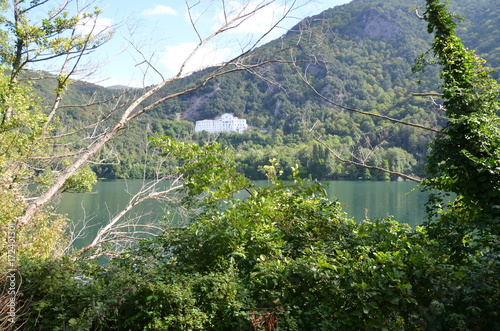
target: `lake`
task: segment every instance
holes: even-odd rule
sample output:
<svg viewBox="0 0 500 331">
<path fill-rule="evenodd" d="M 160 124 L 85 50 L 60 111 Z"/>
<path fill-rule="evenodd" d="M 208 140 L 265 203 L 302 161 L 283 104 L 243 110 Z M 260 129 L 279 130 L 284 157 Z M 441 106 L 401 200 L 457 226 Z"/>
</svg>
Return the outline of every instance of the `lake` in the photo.
<svg viewBox="0 0 500 331">
<path fill-rule="evenodd" d="M 329 198 L 339 200 L 342 204 L 344 211 L 357 221 L 393 216 L 398 221 L 407 223 L 413 226 L 421 224 L 425 218 L 425 209 L 424 205 L 427 200 L 427 194 L 419 191 L 415 182 L 382 182 L 360 181 L 328 181 L 326 190 Z M 87 220 L 89 224 L 93 225 L 88 236 L 75 242 L 75 247 L 81 247 L 90 243 L 93 235 L 97 232 L 98 228 L 124 207 L 130 199 L 131 195 L 139 190 L 142 184 L 141 180 L 106 180 L 97 182 L 92 193 L 73 193 L 63 194 L 57 212 L 67 214 L 70 220 Z M 148 201 L 134 208 L 131 213 L 132 216 L 139 216 L 143 214 L 149 214 L 144 218 L 152 220 L 163 218 L 165 212 L 162 204 L 154 201 Z M 255 181 L 255 185 L 265 185 L 267 181 Z"/>
</svg>

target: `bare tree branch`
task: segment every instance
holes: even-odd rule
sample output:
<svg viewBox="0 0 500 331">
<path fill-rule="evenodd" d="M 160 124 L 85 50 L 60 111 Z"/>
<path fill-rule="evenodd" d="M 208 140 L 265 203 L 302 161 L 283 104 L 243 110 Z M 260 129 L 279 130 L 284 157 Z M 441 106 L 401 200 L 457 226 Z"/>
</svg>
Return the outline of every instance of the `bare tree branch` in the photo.
<svg viewBox="0 0 500 331">
<path fill-rule="evenodd" d="M 155 199 L 160 199 L 177 190 L 183 187 L 183 184 L 177 184 L 182 177 L 177 177 L 169 186 L 167 189 L 160 191 L 152 191 L 152 188 L 156 187 L 163 179 L 156 180 L 145 186 L 131 198 L 126 207 L 124 208 L 116 215 L 103 227 L 99 230 L 91 244 L 81 249 L 78 254 L 80 255 L 92 249 L 98 245 L 101 245 L 105 241 L 110 240 L 105 236 L 110 234 L 111 231 L 116 231 L 117 227 L 116 226 L 123 216 L 128 213 L 131 209 L 145 201 Z"/>
<path fill-rule="evenodd" d="M 332 105 L 340 108 L 346 110 L 364 115 L 370 116 L 386 120 L 400 124 L 417 128 L 429 131 L 436 133 L 441 133 L 441 131 L 432 128 L 417 124 L 400 120 L 383 115 L 378 114 L 360 110 L 348 107 L 335 102 L 325 96 L 316 90 L 301 72 L 298 69 L 297 72 L 305 84 L 319 97 L 326 102 Z"/>
<path fill-rule="evenodd" d="M 412 93 L 412 96 L 430 96 L 437 97 L 441 97 L 444 95 L 441 93 L 433 93 L 429 92 L 431 93 Z"/>
<path fill-rule="evenodd" d="M 410 176 L 406 174 L 398 172 L 393 171 L 379 167 L 366 165 L 366 164 L 353 161 L 342 158 L 339 153 L 332 149 L 320 138 L 318 136 L 314 135 L 315 140 L 319 142 L 321 144 L 333 155 L 340 161 L 346 163 L 365 168 L 370 169 L 377 170 L 401 177 L 418 183 L 422 182 L 422 180 L 418 178 Z"/>
</svg>

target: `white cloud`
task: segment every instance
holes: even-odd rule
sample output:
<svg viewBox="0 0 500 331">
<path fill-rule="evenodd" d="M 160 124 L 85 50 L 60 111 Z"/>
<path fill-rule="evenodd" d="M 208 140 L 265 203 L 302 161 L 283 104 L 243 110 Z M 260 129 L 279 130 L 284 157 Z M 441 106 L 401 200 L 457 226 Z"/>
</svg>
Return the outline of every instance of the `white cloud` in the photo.
<svg viewBox="0 0 500 331">
<path fill-rule="evenodd" d="M 217 48 L 212 45 L 206 45 L 206 46 L 198 50 L 189 60 L 186 64 L 186 66 L 183 70 L 183 74 L 185 74 L 207 67 L 220 64 L 227 60 L 231 52 L 226 48 Z M 183 63 L 195 49 L 197 44 L 193 42 L 188 42 L 172 46 L 167 46 L 164 52 L 160 55 L 159 62 L 171 75 L 177 74 Z"/>
<path fill-rule="evenodd" d="M 108 31 L 112 28 L 114 21 L 111 19 L 100 17 L 95 18 L 89 18 L 81 20 L 77 26 L 76 25 L 76 30 L 80 33 L 86 35 L 90 34 L 95 36 L 106 31 Z"/>
<path fill-rule="evenodd" d="M 248 0 L 244 1 L 234 0 L 229 0 L 225 2 L 225 13 L 220 9 L 214 12 L 211 28 L 208 30 L 213 32 L 221 28 L 225 23 L 230 21 L 236 19 L 223 35 L 217 39 L 223 39 L 229 41 L 232 45 L 228 46 L 237 50 L 246 50 L 254 45 L 260 38 L 264 36 L 260 43 L 261 44 L 268 42 L 281 36 L 286 31 L 281 27 L 273 27 L 288 13 L 289 7 L 286 1 L 279 1 L 263 6 L 263 1 L 259 0 Z M 241 19 L 237 19 L 238 15 Z"/>
<path fill-rule="evenodd" d="M 141 12 L 141 15 L 149 16 L 156 15 L 177 15 L 177 12 L 172 8 L 167 6 L 161 5 L 157 5 L 157 6 L 153 8 L 147 9 Z"/>
<path fill-rule="evenodd" d="M 238 15 L 250 15 L 243 20 L 240 20 L 235 23 L 235 29 L 229 31 L 241 33 L 261 34 L 266 32 L 280 19 L 286 14 L 288 7 L 276 3 L 270 4 L 260 9 L 253 14 L 249 14 L 263 4 L 261 1 L 250 1 L 242 4 L 240 1 L 230 1 L 226 3 L 226 15 L 221 11 L 218 16 L 218 20 L 217 24 L 222 25 L 227 15 L 230 20 L 234 18 Z"/>
</svg>

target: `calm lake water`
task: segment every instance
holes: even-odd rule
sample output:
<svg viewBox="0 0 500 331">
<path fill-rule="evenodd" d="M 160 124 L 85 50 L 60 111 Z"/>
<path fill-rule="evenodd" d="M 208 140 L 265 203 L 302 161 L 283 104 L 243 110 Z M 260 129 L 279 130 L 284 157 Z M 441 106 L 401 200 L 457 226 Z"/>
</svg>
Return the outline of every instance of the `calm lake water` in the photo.
<svg viewBox="0 0 500 331">
<path fill-rule="evenodd" d="M 415 182 L 376 182 L 354 181 L 329 181 L 326 188 L 329 198 L 339 200 L 343 206 L 343 210 L 355 220 L 360 221 L 366 218 L 374 219 L 392 216 L 398 221 L 407 223 L 413 226 L 421 224 L 426 217 L 424 205 L 428 194 L 419 191 Z M 85 219 L 93 226 L 90 231 L 96 233 L 98 228 L 124 207 L 130 199 L 131 195 L 140 189 L 142 181 L 138 180 L 107 180 L 97 182 L 93 192 L 82 194 L 64 194 L 57 212 L 65 214 L 72 220 L 80 220 Z M 148 214 L 145 218 L 154 220 L 163 218 L 165 214 L 163 205 L 157 202 L 149 201 L 142 204 L 133 209 L 129 216 L 136 216 Z M 87 237 L 77 241 L 74 246 L 80 247 L 89 244 L 93 236 L 90 232 Z M 256 185 L 265 185 L 266 181 L 255 181 Z"/>
</svg>

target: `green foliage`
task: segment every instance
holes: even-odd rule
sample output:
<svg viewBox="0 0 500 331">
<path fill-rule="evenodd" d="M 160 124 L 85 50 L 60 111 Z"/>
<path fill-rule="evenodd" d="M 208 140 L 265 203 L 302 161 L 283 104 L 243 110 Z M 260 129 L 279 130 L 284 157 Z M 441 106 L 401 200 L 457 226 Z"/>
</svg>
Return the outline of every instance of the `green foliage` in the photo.
<svg viewBox="0 0 500 331">
<path fill-rule="evenodd" d="M 42 134 L 42 126 L 47 118 L 37 104 L 37 99 L 29 88 L 10 81 L 8 76 L 0 72 L 0 116 L 3 120 L 0 126 L 0 235 L 4 238 L 15 229 L 17 255 L 29 255 L 43 259 L 61 254 L 67 243 L 64 226 L 67 220 L 62 216 L 54 214 L 52 209 L 48 208 L 36 215 L 33 223 L 26 227 L 18 229 L 15 221 L 22 213 L 26 205 L 26 192 L 35 191 L 32 187 L 28 187 L 35 174 L 29 161 L 45 155 L 48 144 L 39 138 Z M 8 270 L 7 263 L 7 240 L 2 240 L 0 247 L 1 254 L 0 263 L 2 274 Z M 8 119 L 4 116 L 10 108 L 12 114 Z"/>
<path fill-rule="evenodd" d="M 444 206 L 440 194 L 432 194 L 428 206 L 429 212 L 437 218 L 427 224 L 430 236 L 438 240 L 441 251 L 446 252 L 460 269 L 456 274 L 460 280 L 465 282 L 464 288 L 454 288 L 453 298 L 448 315 L 442 315 L 441 320 L 446 320 L 455 328 L 467 328 L 482 329 L 480 318 L 498 318 L 498 313 L 491 311 L 490 304 L 499 298 L 487 294 L 485 303 L 480 297 L 484 291 L 492 290 L 497 292 L 500 276 L 498 264 L 491 261 L 498 260 L 498 228 L 500 217 L 500 146 L 499 89 L 498 83 L 489 76 L 490 72 L 484 68 L 484 61 L 471 51 L 467 50 L 455 33 L 457 26 L 456 19 L 448 9 L 446 1 L 428 0 L 424 16 L 428 23 L 429 33 L 435 33 L 433 50 L 438 62 L 442 67 L 441 76 L 443 83 L 443 100 L 449 120 L 442 132 L 433 142 L 428 160 L 427 171 L 432 177 L 424 183 L 427 187 L 457 194 L 456 200 Z M 494 323 L 490 328 L 498 328 Z M 457 313 L 460 309 L 466 313 Z M 484 281 L 483 276 L 491 281 Z"/>
<path fill-rule="evenodd" d="M 97 175 L 88 166 L 78 170 L 71 176 L 66 181 L 62 189 L 63 192 L 81 193 L 86 192 L 90 192 L 95 184 L 97 183 Z"/>
<path fill-rule="evenodd" d="M 158 237 L 142 241 L 139 246 L 102 267 L 90 264 L 38 263 L 23 270 L 25 281 L 30 285 L 26 293 L 33 299 L 29 314 L 24 317 L 28 329 L 61 329 L 65 326 L 85 330 L 115 329 L 180 330 L 215 328 L 221 330 L 251 330 L 253 325 L 279 330 L 301 330 L 307 328 L 318 330 L 366 329 L 384 330 L 419 329 L 440 330 L 449 328 L 480 329 L 498 328 L 496 308 L 499 302 L 498 266 L 490 252 L 471 254 L 467 265 L 452 264 L 449 252 L 441 250 L 439 243 L 429 238 L 424 228 L 413 229 L 390 219 L 355 223 L 341 211 L 339 202 L 326 200 L 323 187 L 317 182 L 305 182 L 297 176 L 287 183 L 278 180 L 274 165 L 267 167 L 270 185 L 252 189 L 248 197 L 242 200 L 232 199 L 220 203 L 217 208 L 210 202 L 205 213 L 198 214 L 191 225 L 180 228 L 170 228 Z M 490 250 L 497 251 L 498 244 Z"/>
<path fill-rule="evenodd" d="M 31 12 L 37 7 L 44 4 L 36 1 L 27 5 L 24 1 L 13 2 L 9 10 L 13 13 L 11 21 L 4 16 L 1 22 L 6 41 L 0 44 L 0 57 L 4 63 L 11 65 L 13 81 L 19 75 L 26 65 L 33 61 L 45 60 L 88 49 L 96 48 L 111 38 L 112 32 L 99 33 L 94 35 L 89 34 L 73 33 L 77 26 L 83 20 L 95 19 L 101 12 L 96 6 L 88 12 L 80 12 L 72 16 L 68 10 L 53 9 L 48 12 L 46 18 L 41 19 L 41 22 L 32 22 Z M 57 92 L 62 92 L 70 81 L 62 73 L 57 88 Z"/>
<path fill-rule="evenodd" d="M 37 99 L 28 87 L 22 86 L 16 83 L 11 83 L 9 77 L 2 71 L 0 74 L 0 115 L 3 120 L 0 126 L 0 170 L 5 171 L 9 168 L 11 172 L 18 169 L 20 161 L 25 159 L 29 156 L 37 153 L 37 149 L 43 149 L 43 144 L 35 139 L 41 134 L 41 126 L 46 121 L 46 117 L 41 110 L 36 104 Z M 6 114 L 10 109 L 13 114 L 10 118 L 6 118 Z"/>
<path fill-rule="evenodd" d="M 498 221 L 500 217 L 500 146 L 499 87 L 496 81 L 489 77 L 489 71 L 483 67 L 484 61 L 466 48 L 455 34 L 456 24 L 452 15 L 442 1 L 429 1 L 425 15 L 430 33 L 435 32 L 433 47 L 438 63 L 442 66 L 441 77 L 443 81 L 443 99 L 449 121 L 431 145 L 432 149 L 428 159 L 427 169 L 432 178 L 426 182 L 431 187 L 457 194 L 458 198 L 453 208 L 454 212 L 461 210 L 464 223 L 470 223 L 475 227 L 480 226 L 482 230 L 492 231 L 498 235 Z"/>
<path fill-rule="evenodd" d="M 194 198 L 204 194 L 205 203 L 211 202 L 215 202 L 221 199 L 226 199 L 235 193 L 244 188 L 249 186 L 249 181 L 243 176 L 237 173 L 233 158 L 217 143 L 201 146 L 197 144 L 193 143 L 180 142 L 175 139 L 165 136 L 152 138 L 154 147 L 159 147 L 163 152 L 166 155 L 177 160 L 179 164 L 177 172 L 181 175 L 184 182 L 183 189 L 187 194 L 185 201 L 190 205 L 195 202 Z"/>
<path fill-rule="evenodd" d="M 0 206 L 0 233 L 5 237 L 9 227 L 15 227 L 15 244 L 17 257 L 30 256 L 34 258 L 44 259 L 60 256 L 68 243 L 65 232 L 67 221 L 63 216 L 55 214 L 52 206 L 41 206 L 28 224 L 21 226 L 17 223 L 31 201 L 43 193 L 47 185 L 54 181 L 55 177 L 62 169 L 71 163 L 70 143 L 62 138 L 58 139 L 51 136 L 68 137 L 59 131 L 58 119 L 45 110 L 46 101 L 35 94 L 29 81 L 35 74 L 24 71 L 34 62 L 40 63 L 70 54 L 75 55 L 80 51 L 85 53 L 85 47 L 96 47 L 109 38 L 109 34 L 105 33 L 95 36 L 73 33 L 82 19 L 89 19 L 99 14 L 99 10 L 95 9 L 90 13 L 81 12 L 72 16 L 66 10 L 57 10 L 47 13 L 47 18 L 35 23 L 32 19 L 43 14 L 32 15 L 32 12 L 48 1 L 15 1 L 8 4 L 2 0 L 1 7 L 0 57 L 2 64 L 0 71 L 0 180 L 2 199 Z M 64 191 L 88 191 L 96 180 L 95 174 L 85 167 L 67 181 Z M 61 72 L 59 76 L 54 78 L 51 99 L 60 95 L 69 83 L 68 73 Z M 2 273 L 7 269 L 4 264 L 7 252 L 6 242 L 2 242 Z M 68 56 L 69 61 L 75 60 L 78 56 Z"/>
<path fill-rule="evenodd" d="M 12 266 L 9 262 L 9 254 L 18 258 L 27 257 L 41 259 L 39 260 L 51 259 L 55 256 L 60 256 L 68 244 L 66 236 L 66 231 L 67 219 L 54 213 L 53 209 L 48 208 L 34 217 L 34 221 L 28 226 L 20 228 L 16 224 L 15 220 L 23 211 L 25 207 L 25 202 L 22 198 L 20 185 L 14 182 L 5 173 L 0 180 L 0 194 L 2 198 L 0 200 L 0 236 L 5 239 L 0 242 L 0 269 L 1 267 L 0 277 L 3 277 Z M 11 249 L 14 248 L 14 256 Z"/>
</svg>

